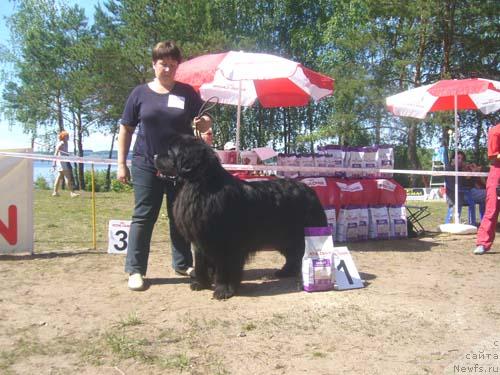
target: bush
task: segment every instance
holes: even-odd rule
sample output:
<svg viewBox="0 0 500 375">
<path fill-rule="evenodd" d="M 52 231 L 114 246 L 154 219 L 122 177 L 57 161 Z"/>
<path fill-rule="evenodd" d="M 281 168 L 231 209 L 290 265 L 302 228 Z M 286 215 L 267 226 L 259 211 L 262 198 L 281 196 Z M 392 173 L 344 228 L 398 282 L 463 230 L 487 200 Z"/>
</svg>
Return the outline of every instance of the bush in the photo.
<svg viewBox="0 0 500 375">
<path fill-rule="evenodd" d="M 133 190 L 132 185 L 126 184 L 124 184 L 114 178 L 111 182 L 111 191 L 116 192 L 129 192 Z M 116 174 L 115 172 L 115 176 L 116 178 Z"/>
<path fill-rule="evenodd" d="M 45 178 L 41 176 L 38 176 L 35 181 L 34 186 L 35 184 L 35 189 L 42 190 L 50 190 L 51 188 Z"/>
<path fill-rule="evenodd" d="M 99 170 L 94 172 L 94 176 L 95 192 L 101 192 L 110 191 L 106 187 L 106 180 L 107 170 Z M 87 170 L 84 172 L 85 190 L 88 191 L 92 191 L 92 174 L 91 170 Z M 112 179 L 116 178 L 116 172 L 110 172 L 110 178 Z"/>
<path fill-rule="evenodd" d="M 123 184 L 116 180 L 116 171 L 111 171 L 110 176 L 110 187 L 108 190 L 106 187 L 106 170 L 101 170 L 97 171 L 94 171 L 94 175 L 95 191 L 98 192 L 112 191 L 117 192 L 128 192 L 132 191 L 132 186 Z M 85 191 L 92 191 L 92 174 L 90 170 L 86 170 L 84 174 L 85 184 Z"/>
</svg>

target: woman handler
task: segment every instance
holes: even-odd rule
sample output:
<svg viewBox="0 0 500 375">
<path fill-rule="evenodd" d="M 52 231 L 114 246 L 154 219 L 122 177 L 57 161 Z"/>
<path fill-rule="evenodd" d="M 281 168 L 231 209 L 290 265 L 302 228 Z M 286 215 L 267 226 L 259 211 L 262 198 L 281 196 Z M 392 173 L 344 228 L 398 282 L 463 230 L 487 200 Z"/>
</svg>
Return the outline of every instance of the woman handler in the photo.
<svg viewBox="0 0 500 375">
<path fill-rule="evenodd" d="M 174 194 L 174 186 L 172 182 L 158 179 L 154 165 L 154 155 L 162 152 L 162 144 L 172 136 L 178 134 L 193 134 L 192 122 L 200 132 L 207 132 L 211 127 L 211 119 L 207 115 L 196 117 L 202 105 L 202 100 L 191 86 L 175 81 L 174 77 L 181 58 L 180 49 L 171 41 L 157 43 L 152 52 L 152 61 L 155 77 L 153 81 L 137 86 L 131 93 L 125 105 L 118 137 L 118 162 L 117 179 L 125 184 L 130 180 L 130 173 L 126 162 L 133 134 L 138 127 L 137 135 L 133 151 L 131 172 L 133 180 L 135 206 L 131 225 L 125 270 L 129 275 L 128 287 L 132 290 L 144 290 L 144 278 L 146 274 L 152 232 L 161 207 L 164 195 L 166 194 L 172 252 L 172 265 L 178 275 L 193 276 L 193 260 L 190 245 L 178 232 L 173 220 L 172 209 Z"/>
</svg>

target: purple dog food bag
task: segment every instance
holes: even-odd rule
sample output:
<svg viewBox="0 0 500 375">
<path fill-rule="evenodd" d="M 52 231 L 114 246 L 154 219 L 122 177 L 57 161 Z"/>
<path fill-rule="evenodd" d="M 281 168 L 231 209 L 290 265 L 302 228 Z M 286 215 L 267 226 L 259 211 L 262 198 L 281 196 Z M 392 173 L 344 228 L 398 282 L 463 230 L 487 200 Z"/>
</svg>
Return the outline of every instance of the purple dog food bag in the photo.
<svg viewBox="0 0 500 375">
<path fill-rule="evenodd" d="M 308 227 L 304 229 L 305 235 L 305 251 L 302 264 L 302 268 L 303 286 L 305 291 L 309 292 L 331 290 L 334 288 L 334 250 L 332 236 L 332 231 L 331 227 Z"/>
</svg>

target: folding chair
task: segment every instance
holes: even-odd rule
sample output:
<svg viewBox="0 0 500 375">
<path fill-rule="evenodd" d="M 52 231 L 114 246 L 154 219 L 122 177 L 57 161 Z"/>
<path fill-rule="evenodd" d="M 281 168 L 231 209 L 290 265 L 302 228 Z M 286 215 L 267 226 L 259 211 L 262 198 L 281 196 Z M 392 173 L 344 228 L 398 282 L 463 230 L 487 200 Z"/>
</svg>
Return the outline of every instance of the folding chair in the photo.
<svg viewBox="0 0 500 375">
<path fill-rule="evenodd" d="M 425 230 L 421 221 L 425 218 L 429 216 L 431 213 L 428 208 L 428 206 L 406 206 L 406 210 L 408 211 L 407 219 L 412 225 L 415 230 L 416 234 L 419 234 L 425 232 Z"/>
</svg>

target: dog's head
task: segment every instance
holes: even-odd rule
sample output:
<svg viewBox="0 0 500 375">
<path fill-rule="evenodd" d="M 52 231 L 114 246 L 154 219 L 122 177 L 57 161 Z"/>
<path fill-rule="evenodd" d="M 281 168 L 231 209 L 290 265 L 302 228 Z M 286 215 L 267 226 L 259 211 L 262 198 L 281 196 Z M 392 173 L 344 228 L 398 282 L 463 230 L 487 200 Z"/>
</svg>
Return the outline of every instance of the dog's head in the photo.
<svg viewBox="0 0 500 375">
<path fill-rule="evenodd" d="M 202 174 L 206 173 L 208 168 L 214 163 L 218 163 L 218 159 L 214 151 L 200 139 L 187 135 L 175 135 L 165 145 L 164 150 L 159 154 L 155 156 L 155 166 L 159 173 L 164 177 L 175 179 L 179 178 L 189 180 L 199 179 Z"/>
</svg>

